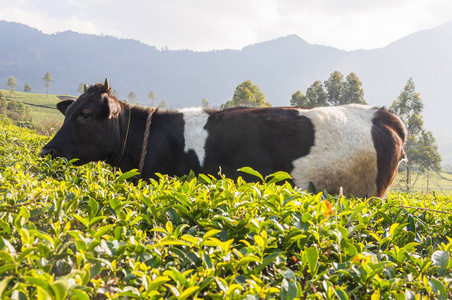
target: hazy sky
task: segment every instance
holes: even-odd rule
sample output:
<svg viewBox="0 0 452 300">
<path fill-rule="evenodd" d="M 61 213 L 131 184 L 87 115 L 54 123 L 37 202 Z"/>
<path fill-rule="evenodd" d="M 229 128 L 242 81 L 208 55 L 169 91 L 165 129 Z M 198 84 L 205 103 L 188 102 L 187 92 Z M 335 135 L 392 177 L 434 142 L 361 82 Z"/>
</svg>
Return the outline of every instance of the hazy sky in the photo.
<svg viewBox="0 0 452 300">
<path fill-rule="evenodd" d="M 452 0 L 247 0 L 64 0 L 0 0 L 0 20 L 15 21 L 38 29 L 45 33 L 51 33 L 69 30 L 86 33 L 110 35 L 117 37 L 135 39 L 152 46 L 205 51 L 216 49 L 240 49 L 247 45 L 291 34 L 296 34 L 310 43 L 325 45 L 347 50 L 379 48 L 414 32 L 439 26 L 452 19 Z"/>
</svg>

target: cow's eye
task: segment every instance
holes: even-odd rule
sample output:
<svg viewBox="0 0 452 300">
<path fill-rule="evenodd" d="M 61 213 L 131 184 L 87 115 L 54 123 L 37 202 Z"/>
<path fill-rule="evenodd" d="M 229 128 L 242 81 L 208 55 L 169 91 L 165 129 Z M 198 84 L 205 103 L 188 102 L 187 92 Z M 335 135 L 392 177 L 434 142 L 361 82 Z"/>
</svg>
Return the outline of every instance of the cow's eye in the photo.
<svg viewBox="0 0 452 300">
<path fill-rule="evenodd" d="M 78 117 L 79 119 L 84 120 L 88 119 L 93 115 L 90 113 L 86 112 L 82 112 Z"/>
</svg>

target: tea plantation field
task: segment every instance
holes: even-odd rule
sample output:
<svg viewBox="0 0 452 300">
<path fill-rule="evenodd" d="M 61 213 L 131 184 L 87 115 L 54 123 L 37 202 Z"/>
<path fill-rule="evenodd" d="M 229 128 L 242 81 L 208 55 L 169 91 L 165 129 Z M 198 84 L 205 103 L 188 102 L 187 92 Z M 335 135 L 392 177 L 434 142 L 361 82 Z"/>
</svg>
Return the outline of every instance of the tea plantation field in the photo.
<svg viewBox="0 0 452 300">
<path fill-rule="evenodd" d="M 38 157 L 40 147 L 48 140 L 29 131 L 0 122 L 0 299 L 303 299 L 448 299 L 452 297 L 451 257 L 452 239 L 452 198 L 438 194 L 425 196 L 394 193 L 385 198 L 360 199 L 332 196 L 322 193 L 310 194 L 287 185 L 274 185 L 287 176 L 283 173 L 276 173 L 259 184 L 201 175 L 190 175 L 181 179 L 162 176 L 159 181 L 132 183 L 130 179 L 137 173 L 117 173 L 101 162 L 75 167 L 69 162 Z M 255 173 L 250 168 L 243 168 L 244 172 Z"/>
<path fill-rule="evenodd" d="M 4 90 L 0 90 L 0 91 L 7 100 L 15 100 L 20 101 L 30 108 L 30 111 L 34 122 L 39 125 L 50 120 L 48 119 L 53 119 L 58 122 L 62 123 L 64 117 L 56 108 L 56 104 L 61 101 L 60 97 L 67 97 L 49 94 L 48 96 L 45 94 L 40 94 L 20 92 L 15 91 L 11 97 L 9 91 Z"/>
</svg>

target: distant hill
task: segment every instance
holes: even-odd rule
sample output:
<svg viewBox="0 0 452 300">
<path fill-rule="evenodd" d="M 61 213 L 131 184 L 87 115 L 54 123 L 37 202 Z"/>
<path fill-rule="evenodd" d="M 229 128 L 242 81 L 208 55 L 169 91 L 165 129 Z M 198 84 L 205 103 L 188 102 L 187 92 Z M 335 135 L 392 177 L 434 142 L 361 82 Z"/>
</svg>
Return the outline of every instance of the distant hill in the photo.
<svg viewBox="0 0 452 300">
<path fill-rule="evenodd" d="M 0 88 L 6 88 L 7 77 L 14 75 L 17 81 L 17 90 L 21 91 L 25 83 L 29 84 L 35 92 L 45 93 L 43 76 L 47 71 L 53 75 L 53 81 L 49 91 L 55 94 L 75 94 L 79 84 L 101 82 L 107 77 L 122 99 L 126 98 L 130 91 L 134 91 L 142 103 L 149 104 L 147 96 L 152 89 L 158 96 L 157 103 L 165 98 L 170 107 L 199 106 L 204 96 L 212 105 L 217 106 L 231 99 L 237 85 L 249 79 L 260 87 L 267 99 L 274 105 L 289 105 L 291 94 L 298 90 L 304 91 L 316 80 L 325 80 L 336 69 L 346 75 L 354 71 L 362 81 L 367 102 L 372 105 L 389 106 L 400 93 L 409 77 L 413 77 L 417 90 L 425 104 L 424 115 L 427 129 L 432 130 L 441 144 L 441 151 L 446 161 L 452 164 L 452 136 L 449 118 L 452 113 L 452 96 L 448 90 L 452 76 L 452 21 L 437 28 L 418 32 L 401 39 L 383 48 L 374 50 L 344 51 L 329 47 L 309 44 L 299 37 L 294 35 L 248 46 L 240 50 L 224 50 L 205 52 L 160 50 L 133 40 L 66 32 L 48 35 L 24 25 L 0 21 Z"/>
</svg>

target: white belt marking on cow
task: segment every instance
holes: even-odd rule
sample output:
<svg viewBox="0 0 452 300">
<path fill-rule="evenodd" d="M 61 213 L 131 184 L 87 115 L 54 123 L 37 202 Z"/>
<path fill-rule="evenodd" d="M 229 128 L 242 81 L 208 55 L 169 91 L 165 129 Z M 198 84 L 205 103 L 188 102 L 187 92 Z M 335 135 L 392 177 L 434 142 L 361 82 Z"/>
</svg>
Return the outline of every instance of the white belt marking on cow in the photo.
<svg viewBox="0 0 452 300">
<path fill-rule="evenodd" d="M 319 192 L 326 188 L 331 193 L 338 193 L 342 185 L 345 194 L 352 194 L 356 196 L 375 195 L 377 191 L 376 183 L 377 171 L 377 155 L 371 135 L 372 121 L 376 109 L 372 107 L 359 105 L 346 105 L 348 106 L 318 108 L 307 110 L 300 109 L 299 114 L 307 117 L 313 122 L 315 133 L 315 139 L 314 144 L 307 156 L 301 157 L 293 161 L 294 168 L 291 174 L 296 185 L 302 188 L 308 188 L 309 182 L 313 182 Z"/>
<path fill-rule="evenodd" d="M 184 150 L 186 153 L 190 150 L 193 150 L 197 156 L 201 167 L 203 166 L 205 157 L 205 145 L 208 134 L 204 127 L 206 125 L 209 115 L 204 112 L 202 108 L 186 108 L 180 110 L 183 115 L 183 119 L 185 123 L 184 128 L 184 135 L 185 143 Z"/>
</svg>

